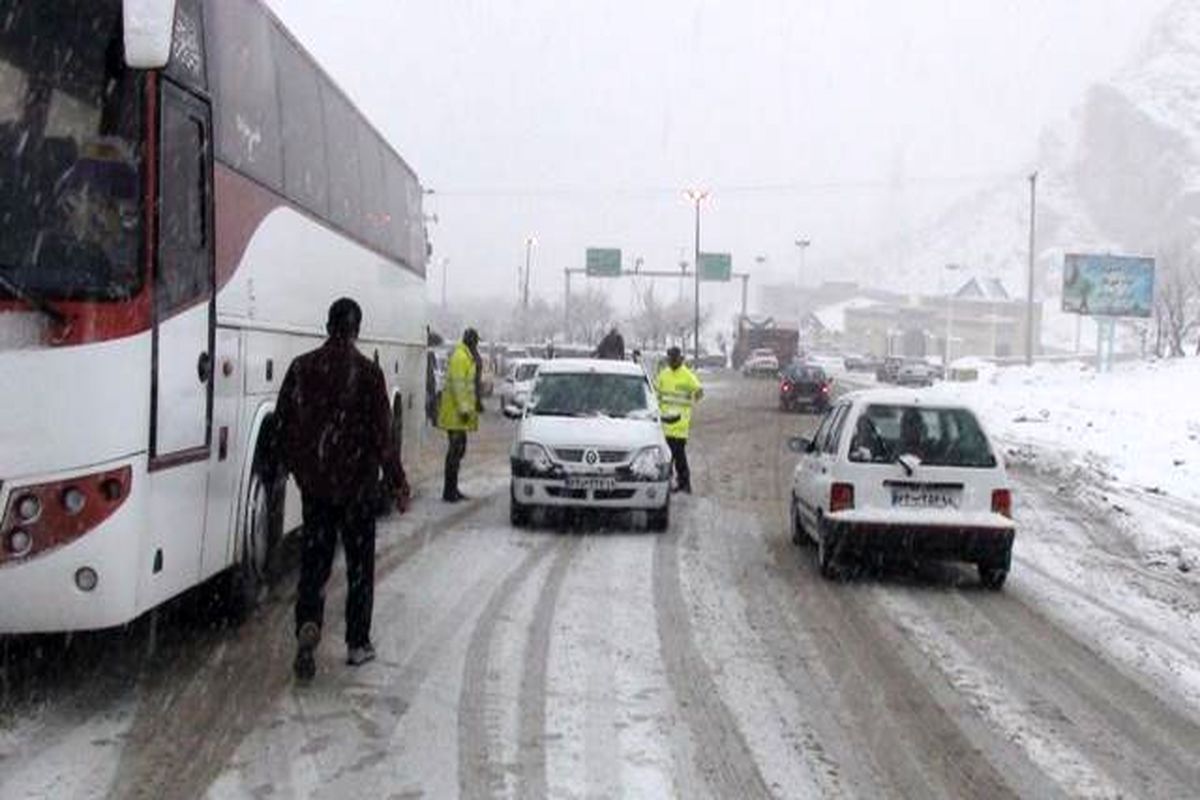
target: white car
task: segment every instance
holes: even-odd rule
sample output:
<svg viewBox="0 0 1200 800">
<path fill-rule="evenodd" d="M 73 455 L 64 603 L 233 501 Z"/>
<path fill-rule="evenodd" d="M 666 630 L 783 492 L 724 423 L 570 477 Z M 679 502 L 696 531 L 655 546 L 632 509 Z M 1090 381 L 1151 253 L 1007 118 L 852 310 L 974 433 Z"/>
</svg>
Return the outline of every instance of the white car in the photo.
<svg viewBox="0 0 1200 800">
<path fill-rule="evenodd" d="M 780 367 L 777 355 L 772 349 L 753 349 L 742 366 L 742 374 L 748 376 L 775 376 L 779 371 Z"/>
<path fill-rule="evenodd" d="M 1012 518 L 1012 491 L 1001 456 L 970 409 L 917 391 L 889 389 L 860 392 L 844 396 L 825 414 L 813 438 L 792 438 L 788 445 L 801 456 L 793 475 L 790 512 L 793 542 L 800 545 L 809 537 L 817 543 L 818 566 L 825 577 L 837 576 L 840 564 L 860 557 L 897 555 L 974 562 L 983 584 L 991 590 L 1002 587 L 1010 567 L 1015 528 Z"/>
<path fill-rule="evenodd" d="M 496 392 L 498 397 L 499 407 L 502 412 L 509 411 L 518 411 L 523 408 L 528 401 L 538 370 L 543 362 L 541 359 L 516 359 L 508 363 L 505 375 Z"/>
<path fill-rule="evenodd" d="M 526 525 L 536 507 L 577 507 L 614 510 L 641 510 L 647 513 L 649 529 L 663 531 L 669 525 L 671 456 L 663 434 L 657 398 L 642 367 L 631 362 L 589 359 L 565 359 L 545 362 L 540 366 L 529 404 L 518 414 L 520 419 L 511 453 L 511 521 L 514 526 Z"/>
</svg>

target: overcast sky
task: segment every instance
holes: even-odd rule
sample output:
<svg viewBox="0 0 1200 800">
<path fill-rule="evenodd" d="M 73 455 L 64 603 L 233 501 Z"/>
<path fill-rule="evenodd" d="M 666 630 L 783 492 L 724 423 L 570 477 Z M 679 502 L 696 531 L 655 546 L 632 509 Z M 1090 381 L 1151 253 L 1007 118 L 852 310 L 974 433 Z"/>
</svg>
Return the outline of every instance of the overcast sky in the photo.
<svg viewBox="0 0 1200 800">
<path fill-rule="evenodd" d="M 836 277 L 837 258 L 901 228 L 916 225 L 960 196 L 1032 167 L 1040 129 L 1068 115 L 1087 87 L 1125 65 L 1167 0 L 643 0 L 268 0 L 275 11 L 381 129 L 435 193 L 426 206 L 440 221 L 431 227 L 434 289 L 441 258 L 450 259 L 450 297 L 502 292 L 514 297 L 527 234 L 535 234 L 534 291 L 550 299 L 561 297 L 563 266 L 581 267 L 586 246 L 622 247 L 627 265 L 640 255 L 649 268 L 670 268 L 691 248 L 693 219 L 680 190 L 695 183 L 714 190 L 703 216 L 703 249 L 732 252 L 736 269 L 750 269 L 762 283 L 798 272 L 797 235 L 812 239 L 806 269 L 817 277 Z"/>
</svg>

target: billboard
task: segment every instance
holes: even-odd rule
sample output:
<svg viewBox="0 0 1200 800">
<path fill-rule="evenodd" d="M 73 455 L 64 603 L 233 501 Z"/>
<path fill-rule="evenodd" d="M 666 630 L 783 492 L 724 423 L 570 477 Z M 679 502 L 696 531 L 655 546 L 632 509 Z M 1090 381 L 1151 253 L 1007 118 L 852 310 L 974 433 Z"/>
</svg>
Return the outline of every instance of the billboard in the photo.
<svg viewBox="0 0 1200 800">
<path fill-rule="evenodd" d="M 1069 254 L 1065 254 L 1062 308 L 1064 312 L 1092 316 L 1125 317 L 1150 317 L 1153 311 L 1155 262 L 1153 258 L 1109 255 L 1105 254 Z"/>
</svg>

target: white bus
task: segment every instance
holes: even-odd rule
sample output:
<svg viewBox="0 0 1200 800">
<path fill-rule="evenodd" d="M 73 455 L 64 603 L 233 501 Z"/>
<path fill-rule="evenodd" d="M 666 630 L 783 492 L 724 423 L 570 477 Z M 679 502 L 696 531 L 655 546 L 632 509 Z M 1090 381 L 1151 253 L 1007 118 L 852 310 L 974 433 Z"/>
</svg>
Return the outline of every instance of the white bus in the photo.
<svg viewBox="0 0 1200 800">
<path fill-rule="evenodd" d="M 282 534 L 299 524 L 296 488 L 273 473 L 268 434 L 279 385 L 293 357 L 321 344 L 328 305 L 339 296 L 353 296 L 365 310 L 360 347 L 387 375 L 402 452 L 417 442 L 422 418 L 425 364 L 424 276 L 427 248 L 418 178 L 258 0 L 0 0 L 0 550 L 0 633 L 94 629 L 123 624 L 193 586 L 226 572 L 247 602 L 254 599 L 267 557 Z"/>
</svg>

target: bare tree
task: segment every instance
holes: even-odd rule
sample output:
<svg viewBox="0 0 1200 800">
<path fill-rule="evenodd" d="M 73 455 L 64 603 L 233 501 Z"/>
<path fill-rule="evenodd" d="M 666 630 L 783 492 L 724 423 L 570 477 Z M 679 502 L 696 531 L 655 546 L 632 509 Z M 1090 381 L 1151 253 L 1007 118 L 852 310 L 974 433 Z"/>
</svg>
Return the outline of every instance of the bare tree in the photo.
<svg viewBox="0 0 1200 800">
<path fill-rule="evenodd" d="M 1194 332 L 1200 331 L 1200 267 L 1194 247 L 1183 245 L 1167 248 L 1157 263 L 1158 272 L 1156 284 L 1155 309 L 1158 354 L 1180 357 L 1185 355 L 1185 347 Z M 1200 342 L 1196 352 L 1200 356 Z"/>
<path fill-rule="evenodd" d="M 582 293 L 572 295 L 570 303 L 570 336 L 590 345 L 597 342 L 615 318 L 613 307 L 606 293 L 595 287 L 588 286 Z"/>
</svg>

